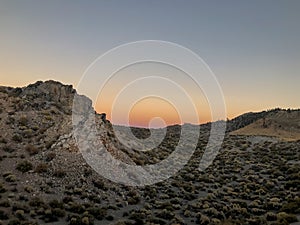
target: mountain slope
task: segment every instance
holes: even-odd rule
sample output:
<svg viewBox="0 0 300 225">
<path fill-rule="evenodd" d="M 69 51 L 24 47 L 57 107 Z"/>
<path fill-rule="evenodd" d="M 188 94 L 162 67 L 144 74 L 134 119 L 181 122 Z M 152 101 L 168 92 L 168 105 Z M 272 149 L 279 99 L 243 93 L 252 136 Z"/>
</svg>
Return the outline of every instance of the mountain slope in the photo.
<svg viewBox="0 0 300 225">
<path fill-rule="evenodd" d="M 300 110 L 277 110 L 264 115 L 263 117 L 246 126 L 234 131 L 229 134 L 234 135 L 243 135 L 260 136 L 258 135 L 265 136 L 269 136 L 278 138 L 282 140 L 293 141 L 300 140 Z"/>
</svg>

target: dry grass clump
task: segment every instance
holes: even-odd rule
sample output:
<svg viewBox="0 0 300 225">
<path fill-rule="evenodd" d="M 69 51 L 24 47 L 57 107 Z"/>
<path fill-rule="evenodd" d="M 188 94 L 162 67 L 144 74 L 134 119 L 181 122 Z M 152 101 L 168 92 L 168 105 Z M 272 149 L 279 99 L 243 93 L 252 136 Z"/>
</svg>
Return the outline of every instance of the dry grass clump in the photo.
<svg viewBox="0 0 300 225">
<path fill-rule="evenodd" d="M 30 155 L 34 155 L 38 153 L 39 151 L 40 150 L 36 147 L 30 144 L 28 144 L 25 148 L 25 149 L 29 154 Z"/>
<path fill-rule="evenodd" d="M 44 173 L 48 171 L 48 165 L 45 163 L 41 163 L 37 165 L 35 169 L 35 172 L 40 173 Z"/>
<path fill-rule="evenodd" d="M 31 162 L 24 160 L 26 161 L 23 161 L 17 164 L 16 169 L 23 173 L 27 172 L 33 169 L 33 167 L 32 163 L 29 163 Z"/>
</svg>

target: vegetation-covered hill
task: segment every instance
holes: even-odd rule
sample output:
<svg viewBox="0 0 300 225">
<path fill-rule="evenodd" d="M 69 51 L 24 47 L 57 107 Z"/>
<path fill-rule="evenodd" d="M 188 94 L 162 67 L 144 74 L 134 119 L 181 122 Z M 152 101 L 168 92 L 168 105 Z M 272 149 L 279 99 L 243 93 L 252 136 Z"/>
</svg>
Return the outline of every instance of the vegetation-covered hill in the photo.
<svg viewBox="0 0 300 225">
<path fill-rule="evenodd" d="M 300 140 L 300 110 L 273 110 L 265 113 L 261 113 L 257 119 L 248 125 L 244 126 L 239 129 L 232 132 L 231 135 L 256 135 L 276 137 L 283 140 L 291 141 Z"/>
<path fill-rule="evenodd" d="M 34 83 L 24 88 L 0 87 L 0 224 L 67 224 L 78 225 L 101 224 L 252 224 L 289 224 L 296 221 L 300 206 L 300 141 L 286 142 L 266 137 L 226 136 L 221 149 L 213 163 L 204 172 L 197 169 L 207 143 L 209 134 L 209 125 L 201 125 L 199 140 L 193 156 L 184 168 L 167 180 L 150 186 L 140 187 L 131 187 L 111 182 L 97 174 L 86 162 L 78 150 L 73 134 L 71 117 L 73 99 L 77 92 L 71 86 L 52 81 Z M 177 125 L 168 127 L 166 137 L 155 149 L 143 153 L 120 143 L 115 136 L 112 124 L 104 116 L 95 113 L 96 125 L 100 139 L 112 156 L 126 162 L 133 162 L 140 166 L 157 163 L 169 156 L 178 144 L 181 126 Z M 266 116 L 267 127 L 269 123 L 269 117 L 264 113 L 244 115 L 228 122 L 229 131 L 240 128 Z M 134 135 L 139 138 L 146 138 L 151 134 L 149 129 L 132 128 Z M 87 107 L 91 107 L 92 103 L 88 98 L 81 96 Z"/>
</svg>

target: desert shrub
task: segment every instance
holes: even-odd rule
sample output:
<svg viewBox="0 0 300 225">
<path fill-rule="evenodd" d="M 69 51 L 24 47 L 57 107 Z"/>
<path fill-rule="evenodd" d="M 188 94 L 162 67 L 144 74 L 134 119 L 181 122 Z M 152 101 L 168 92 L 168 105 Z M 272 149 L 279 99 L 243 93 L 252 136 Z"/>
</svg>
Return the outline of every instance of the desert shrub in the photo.
<svg viewBox="0 0 300 225">
<path fill-rule="evenodd" d="M 47 172 L 48 168 L 48 165 L 45 163 L 41 163 L 37 165 L 35 169 L 35 172 L 39 173 L 43 173 Z"/>
<path fill-rule="evenodd" d="M 15 149 L 8 145 L 4 145 L 6 146 L 3 146 L 3 150 L 6 152 L 11 153 L 15 151 Z"/>
<path fill-rule="evenodd" d="M 28 144 L 25 148 L 25 149 L 29 154 L 30 155 L 34 155 L 38 153 L 39 152 L 38 148 L 30 144 Z"/>
<path fill-rule="evenodd" d="M 32 125 L 34 126 L 31 126 L 31 129 L 34 131 L 38 131 L 39 129 L 40 128 L 36 125 Z"/>
<path fill-rule="evenodd" d="M 104 218 L 109 221 L 113 221 L 114 219 L 115 218 L 111 215 L 109 215 Z"/>
<path fill-rule="evenodd" d="M 66 172 L 65 171 L 61 169 L 58 169 L 54 171 L 53 176 L 60 178 L 63 178 L 66 174 Z"/>
<path fill-rule="evenodd" d="M 98 220 L 103 220 L 107 215 L 107 210 L 106 208 L 90 207 L 92 208 L 88 208 L 87 211 Z"/>
<path fill-rule="evenodd" d="M 78 216 L 72 215 L 68 215 L 68 219 L 67 220 L 69 221 L 69 225 L 81 225 L 82 224 L 80 220 L 80 217 Z"/>
<path fill-rule="evenodd" d="M 82 216 L 81 223 L 83 225 L 93 224 L 93 220 L 87 216 L 84 216 L 83 218 Z"/>
<path fill-rule="evenodd" d="M 130 218 L 133 222 L 134 220 L 136 224 L 144 224 L 144 221 L 143 220 L 145 219 L 144 215 L 138 212 L 132 211 L 129 217 L 129 220 Z M 153 222 L 152 220 L 151 222 Z M 161 224 L 160 222 L 159 224 Z"/>
<path fill-rule="evenodd" d="M 48 203 L 51 208 L 58 208 L 63 209 L 64 207 L 64 203 L 59 201 L 55 199 L 53 200 L 52 200 Z"/>
<path fill-rule="evenodd" d="M 174 213 L 165 209 L 164 209 L 158 213 L 157 216 L 157 217 L 168 220 L 172 219 L 174 217 Z"/>
<path fill-rule="evenodd" d="M 33 130 L 31 129 L 25 129 L 22 134 L 24 136 L 22 137 L 29 138 L 33 137 Z"/>
<path fill-rule="evenodd" d="M 2 207 L 7 208 L 11 206 L 10 201 L 6 200 L 0 202 L 0 207 Z"/>
<path fill-rule="evenodd" d="M 47 223 L 49 223 L 58 221 L 58 217 L 52 212 L 54 211 L 50 209 L 46 209 L 43 217 L 41 218 Z"/>
<path fill-rule="evenodd" d="M 45 160 L 48 162 L 52 161 L 56 156 L 57 155 L 53 152 L 49 152 L 51 153 L 46 154 L 46 156 Z"/>
<path fill-rule="evenodd" d="M 298 198 L 296 199 L 291 201 L 287 203 L 282 206 L 281 211 L 288 213 L 293 213 L 297 214 L 300 213 L 300 198 Z"/>
<path fill-rule="evenodd" d="M 89 168 L 85 168 L 84 171 L 84 176 L 87 177 L 91 175 L 92 175 L 93 170 Z"/>
<path fill-rule="evenodd" d="M 7 220 L 9 218 L 8 215 L 4 210 L 0 209 L 0 220 Z"/>
<path fill-rule="evenodd" d="M 14 134 L 12 138 L 12 140 L 19 143 L 22 142 L 22 137 L 18 134 Z"/>
<path fill-rule="evenodd" d="M 103 190 L 107 190 L 107 187 L 105 187 L 105 183 L 101 180 L 97 179 L 98 180 L 94 180 L 92 181 L 95 187 L 96 187 Z"/>
<path fill-rule="evenodd" d="M 21 224 L 23 225 L 39 225 L 37 221 L 26 221 Z"/>
<path fill-rule="evenodd" d="M 291 180 L 289 181 L 285 184 L 286 189 L 287 188 L 299 188 L 300 186 L 300 180 Z"/>
<path fill-rule="evenodd" d="M 8 175 L 4 177 L 5 179 L 5 181 L 10 182 L 15 182 L 17 179 L 15 175 L 11 174 Z"/>
<path fill-rule="evenodd" d="M 85 211 L 84 207 L 80 204 L 76 203 L 72 203 L 70 207 L 68 209 L 70 212 L 80 214 L 84 212 Z"/>
<path fill-rule="evenodd" d="M 24 219 L 24 211 L 22 210 L 16 210 L 15 214 L 17 218 L 18 218 L 22 220 Z"/>
<path fill-rule="evenodd" d="M 277 214 L 277 218 L 278 218 L 277 220 L 281 223 L 289 223 L 287 224 L 291 223 L 296 222 L 298 221 L 296 216 L 291 214 L 288 214 L 284 212 L 281 212 Z"/>
<path fill-rule="evenodd" d="M 39 130 L 40 135 L 41 134 L 44 134 L 47 130 L 49 128 L 43 127 L 42 126 Z"/>
<path fill-rule="evenodd" d="M 18 163 L 16 167 L 16 169 L 24 173 L 29 171 L 33 169 L 33 167 L 32 163 L 31 163 L 27 161 L 23 161 L 19 163 Z"/>
<path fill-rule="evenodd" d="M 277 219 L 277 215 L 275 213 L 271 212 L 267 212 L 265 216 L 268 222 L 269 221 L 276 221 Z"/>
<path fill-rule="evenodd" d="M 224 225 L 237 225 L 241 224 L 241 222 L 236 220 L 229 219 L 225 219 L 227 220 L 221 221 L 221 224 Z"/>
<path fill-rule="evenodd" d="M 140 197 L 138 193 L 139 192 L 137 192 L 133 190 L 129 191 L 127 194 L 128 200 L 127 200 L 130 205 L 138 204 L 140 201 Z"/>
<path fill-rule="evenodd" d="M 55 208 L 52 210 L 52 214 L 57 217 L 64 217 L 65 215 L 65 211 L 63 209 L 59 208 Z"/>
<path fill-rule="evenodd" d="M 20 202 L 17 202 L 13 204 L 12 209 L 15 213 L 17 210 L 22 210 L 26 213 L 28 213 L 30 210 L 28 206 L 29 205 L 18 203 Z"/>
<path fill-rule="evenodd" d="M 42 199 L 38 197 L 36 197 L 32 198 L 29 202 L 29 205 L 32 207 L 40 207 L 44 205 L 45 205 L 45 204 Z"/>
<path fill-rule="evenodd" d="M 51 147 L 55 142 L 53 141 L 48 141 L 45 145 L 46 149 L 50 149 Z"/>
<path fill-rule="evenodd" d="M 28 118 L 25 116 L 21 116 L 23 117 L 20 117 L 19 121 L 19 125 L 23 126 L 27 126 L 28 122 Z"/>
<path fill-rule="evenodd" d="M 69 196 L 65 196 L 63 199 L 63 202 L 66 204 L 70 203 L 68 202 L 73 202 L 73 198 Z"/>
<path fill-rule="evenodd" d="M 127 201 L 128 201 L 128 204 L 133 205 L 138 204 L 140 202 L 140 198 L 137 194 L 136 196 L 130 197 L 129 197 Z"/>
<path fill-rule="evenodd" d="M 15 118 L 11 116 L 9 116 L 6 122 L 7 125 L 10 125 L 15 123 Z"/>
<path fill-rule="evenodd" d="M 97 195 L 89 195 L 88 198 L 89 200 L 94 202 L 95 203 L 96 203 L 100 204 L 101 202 L 101 197 L 100 197 Z"/>
<path fill-rule="evenodd" d="M 26 191 L 28 193 L 32 193 L 34 190 L 32 186 L 28 185 L 24 187 L 24 191 Z"/>
<path fill-rule="evenodd" d="M 21 221 L 18 219 L 11 219 L 8 223 L 8 225 L 21 225 Z"/>
<path fill-rule="evenodd" d="M 7 191 L 5 187 L 4 187 L 2 183 L 0 183 L 0 193 L 5 193 Z"/>
<path fill-rule="evenodd" d="M 49 115 L 48 115 L 44 117 L 46 119 L 44 120 L 52 121 L 54 119 Z"/>
<path fill-rule="evenodd" d="M 0 141 L 0 143 L 7 144 L 7 140 L 5 138 L 1 138 Z"/>
<path fill-rule="evenodd" d="M 82 191 L 84 191 L 80 188 L 75 187 L 73 190 L 73 193 L 77 195 L 82 195 Z"/>
</svg>

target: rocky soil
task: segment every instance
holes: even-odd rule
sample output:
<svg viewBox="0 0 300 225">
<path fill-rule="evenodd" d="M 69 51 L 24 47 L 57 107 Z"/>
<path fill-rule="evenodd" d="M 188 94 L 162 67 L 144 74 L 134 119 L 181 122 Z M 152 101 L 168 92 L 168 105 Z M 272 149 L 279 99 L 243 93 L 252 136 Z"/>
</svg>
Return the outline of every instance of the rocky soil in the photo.
<svg viewBox="0 0 300 225">
<path fill-rule="evenodd" d="M 46 81 L 33 84 L 23 88 L 0 87 L 0 215 L 0 224 L 67 224 L 78 225 L 101 224 L 234 224 L 291 224 L 299 220 L 300 210 L 300 141 L 286 142 L 274 138 L 254 136 L 226 136 L 221 149 L 213 163 L 204 171 L 197 170 L 208 140 L 210 124 L 202 125 L 200 129 L 200 136 L 196 150 L 186 166 L 171 178 L 157 184 L 144 187 L 132 187 L 112 182 L 100 176 L 86 163 L 75 142 L 72 124 L 72 113 L 73 99 L 77 92 L 73 88 L 54 81 Z M 173 152 L 178 142 L 182 127 L 177 125 L 168 127 L 165 139 L 153 151 L 141 152 L 120 143 L 115 136 L 112 124 L 102 114 L 95 114 L 99 138 L 113 157 L 125 162 L 140 165 L 154 164 L 164 159 Z M 229 122 L 231 132 L 261 118 L 261 114 L 249 114 Z M 136 137 L 141 139 L 149 137 L 150 133 L 149 129 L 131 128 Z M 91 101 L 82 95 L 83 103 L 91 108 Z"/>
</svg>

